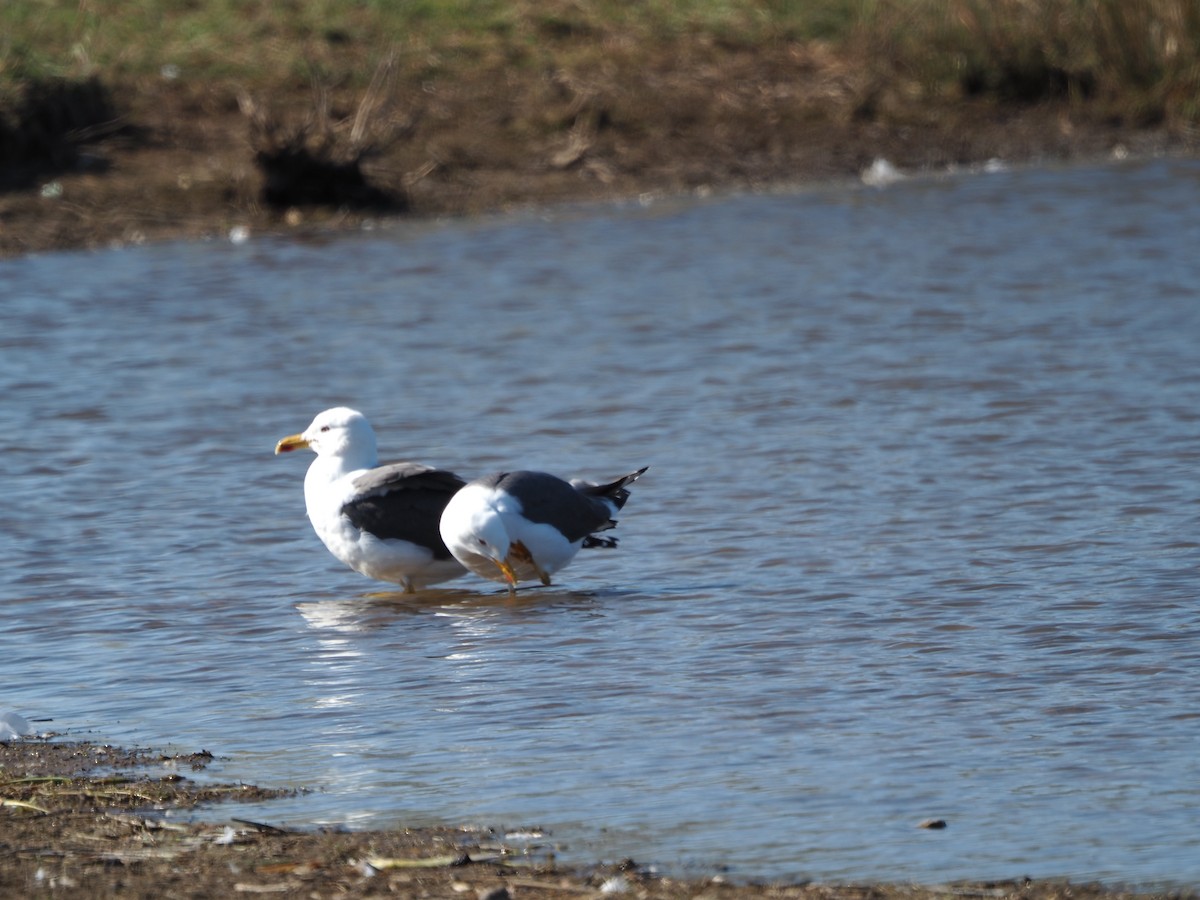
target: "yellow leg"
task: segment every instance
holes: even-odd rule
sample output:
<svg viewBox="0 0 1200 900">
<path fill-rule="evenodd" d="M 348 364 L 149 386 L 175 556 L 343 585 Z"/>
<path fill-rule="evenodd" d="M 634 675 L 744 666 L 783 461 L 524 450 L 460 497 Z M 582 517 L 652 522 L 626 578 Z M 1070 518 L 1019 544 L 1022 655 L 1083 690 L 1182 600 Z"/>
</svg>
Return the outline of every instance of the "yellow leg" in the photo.
<svg viewBox="0 0 1200 900">
<path fill-rule="evenodd" d="M 510 595 L 515 595 L 516 591 L 517 577 L 511 565 L 507 561 L 493 560 L 500 569 L 508 585 Z"/>
</svg>

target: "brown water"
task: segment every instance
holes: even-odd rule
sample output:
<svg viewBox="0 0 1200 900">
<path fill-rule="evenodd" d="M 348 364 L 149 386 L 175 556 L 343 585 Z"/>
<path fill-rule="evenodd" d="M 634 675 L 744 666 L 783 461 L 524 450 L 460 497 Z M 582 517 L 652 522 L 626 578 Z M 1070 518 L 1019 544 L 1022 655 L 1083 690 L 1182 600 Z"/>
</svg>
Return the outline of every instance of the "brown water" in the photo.
<svg viewBox="0 0 1200 900">
<path fill-rule="evenodd" d="M 735 877 L 932 880 L 1033 875 L 1143 882 L 1200 882 L 1200 631 L 1197 461 L 1200 450 L 1200 164 L 1167 162 L 911 180 L 883 191 L 848 188 L 402 227 L 312 245 L 266 240 L 34 257 L 2 263 L 0 585 L 1 706 L 88 739 L 216 752 L 228 777 L 320 789 L 251 814 L 274 821 L 380 825 L 442 821 L 547 828 L 579 858 L 629 856 L 671 868 L 728 866 Z M 620 550 L 583 553 L 552 587 L 509 601 L 493 585 L 468 581 L 414 600 L 388 594 L 331 560 L 303 517 L 303 459 L 272 457 L 273 442 L 340 402 L 371 415 L 385 456 L 413 457 L 473 475 L 505 465 L 600 477 L 651 465 L 622 516 Z M 929 816 L 949 822 L 942 832 L 914 827 Z"/>
</svg>

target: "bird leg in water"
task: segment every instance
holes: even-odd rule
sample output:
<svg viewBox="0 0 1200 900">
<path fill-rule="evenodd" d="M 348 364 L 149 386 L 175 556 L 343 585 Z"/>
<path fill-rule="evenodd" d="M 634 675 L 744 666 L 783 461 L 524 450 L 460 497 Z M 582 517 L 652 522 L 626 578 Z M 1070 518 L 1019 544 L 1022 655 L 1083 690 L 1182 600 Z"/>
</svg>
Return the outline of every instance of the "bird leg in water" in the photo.
<svg viewBox="0 0 1200 900">
<path fill-rule="evenodd" d="M 510 595 L 515 595 L 517 582 L 518 580 L 514 570 L 507 560 L 492 560 L 500 569 L 508 585 Z"/>
<path fill-rule="evenodd" d="M 518 541 L 512 544 L 509 555 L 518 561 L 530 565 L 538 576 L 543 585 L 547 586 L 551 584 L 550 576 L 539 566 L 523 543 Z"/>
</svg>

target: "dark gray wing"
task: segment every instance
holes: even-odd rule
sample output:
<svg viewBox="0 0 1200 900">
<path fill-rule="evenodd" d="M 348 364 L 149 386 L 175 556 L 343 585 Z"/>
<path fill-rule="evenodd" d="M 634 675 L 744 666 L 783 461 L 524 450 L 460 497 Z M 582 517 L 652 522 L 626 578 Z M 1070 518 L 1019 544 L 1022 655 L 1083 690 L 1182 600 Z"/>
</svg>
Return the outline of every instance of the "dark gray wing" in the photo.
<svg viewBox="0 0 1200 900">
<path fill-rule="evenodd" d="M 355 498 L 343 505 L 341 512 L 357 527 L 382 539 L 400 539 L 428 548 L 436 559 L 449 559 L 451 555 L 440 537 L 439 525 L 442 512 L 452 496 L 465 484 L 464 480 L 452 472 L 437 469 L 417 463 L 400 462 L 385 465 L 368 471 L 353 482 L 356 492 Z"/>
<path fill-rule="evenodd" d="M 480 481 L 487 486 L 499 488 L 515 497 L 521 505 L 523 515 L 532 522 L 551 525 L 572 542 L 584 539 L 593 532 L 610 527 L 609 508 L 603 503 L 583 493 L 564 480 L 547 473 L 521 470 L 489 476 Z"/>
</svg>

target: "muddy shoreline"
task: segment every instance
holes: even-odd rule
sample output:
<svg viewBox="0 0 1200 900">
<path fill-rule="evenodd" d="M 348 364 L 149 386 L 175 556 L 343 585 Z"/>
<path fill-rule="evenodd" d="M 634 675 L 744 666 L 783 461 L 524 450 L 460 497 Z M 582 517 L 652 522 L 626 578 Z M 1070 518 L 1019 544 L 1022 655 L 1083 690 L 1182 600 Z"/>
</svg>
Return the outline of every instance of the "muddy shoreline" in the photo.
<svg viewBox="0 0 1200 900">
<path fill-rule="evenodd" d="M 289 793 L 245 784 L 216 783 L 198 776 L 214 759 L 208 750 L 179 755 L 89 743 L 31 740 L 0 744 L 0 896 L 95 898 L 227 897 L 242 894 L 270 894 L 282 897 L 361 897 L 378 896 L 491 898 L 618 895 L 654 900 L 703 896 L 715 900 L 786 898 L 821 900 L 930 900 L 947 896 L 1031 900 L 1119 900 L 1136 897 L 1195 898 L 1194 889 L 1150 894 L 1107 885 L 1027 880 L 939 885 L 737 883 L 718 874 L 682 879 L 659 876 L 650 860 L 624 860 L 581 867 L 560 867 L 554 862 L 552 836 L 507 835 L 485 830 L 447 827 L 350 832 L 330 830 L 296 831 L 238 817 L 238 801 L 262 801 Z"/>
<path fill-rule="evenodd" d="M 581 74 L 480 66 L 437 81 L 399 74 L 384 98 L 304 85 L 255 91 L 168 78 L 112 86 L 98 96 L 96 116 L 111 115 L 107 127 L 69 129 L 70 144 L 7 172 L 0 190 L 0 255 L 121 246 L 168 239 L 250 237 L 270 233 L 330 233 L 396 217 L 419 219 L 630 197 L 692 195 L 858 179 L 878 158 L 909 174 L 1000 162 L 1011 165 L 1197 154 L 1200 136 L 1184 126 L 1137 127 L 1060 97 L 1027 104 L 988 97 L 933 98 L 917 94 L 902 82 L 872 83 L 855 63 L 814 46 L 785 45 L 748 48 L 688 47 L 667 59 L 632 59 Z M 302 164 L 312 152 L 334 167 L 315 170 Z M 371 126 L 351 142 L 350 124 L 361 118 Z"/>
</svg>

